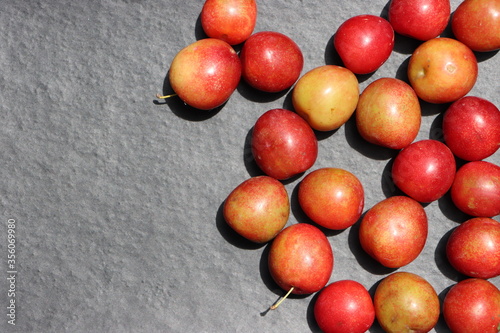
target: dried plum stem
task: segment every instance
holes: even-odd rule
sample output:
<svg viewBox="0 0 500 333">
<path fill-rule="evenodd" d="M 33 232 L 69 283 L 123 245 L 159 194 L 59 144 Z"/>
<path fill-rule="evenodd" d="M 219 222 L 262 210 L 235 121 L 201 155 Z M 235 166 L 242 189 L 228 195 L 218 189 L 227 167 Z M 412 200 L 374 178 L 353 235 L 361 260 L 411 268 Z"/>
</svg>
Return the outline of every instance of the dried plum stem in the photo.
<svg viewBox="0 0 500 333">
<path fill-rule="evenodd" d="M 174 93 L 175 94 L 166 95 L 162 96 L 162 95 L 158 93 L 157 95 L 156 93 L 156 97 L 160 99 L 165 99 L 170 98 L 178 95 Z"/>
<path fill-rule="evenodd" d="M 288 292 L 287 292 L 285 296 L 284 296 L 280 299 L 274 304 L 270 307 L 271 310 L 275 310 L 287 297 L 291 294 L 294 289 L 293 285 Z"/>
</svg>

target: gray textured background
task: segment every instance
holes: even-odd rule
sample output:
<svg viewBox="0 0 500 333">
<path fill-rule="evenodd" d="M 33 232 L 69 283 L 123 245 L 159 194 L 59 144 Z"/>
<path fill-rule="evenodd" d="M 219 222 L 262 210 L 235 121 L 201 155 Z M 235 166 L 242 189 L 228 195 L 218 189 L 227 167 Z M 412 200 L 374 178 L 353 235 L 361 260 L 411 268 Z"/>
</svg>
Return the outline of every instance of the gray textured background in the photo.
<svg viewBox="0 0 500 333">
<path fill-rule="evenodd" d="M 230 191 L 245 179 L 260 174 L 252 160 L 248 144 L 249 131 L 258 117 L 270 108 L 291 107 L 290 93 L 260 95 L 242 83 L 224 107 L 211 113 L 192 110 L 173 100 L 166 104 L 155 104 L 155 93 L 170 92 L 165 78 L 172 59 L 181 48 L 204 36 L 197 21 L 204 1 L 150 1 L 128 0 L 76 1 L 61 0 L 33 1 L 0 0 L 0 24 L 0 173 L 1 240 L 0 255 L 0 332 L 318 332 L 312 313 L 314 295 L 289 299 L 279 309 L 264 316 L 259 315 L 283 293 L 269 278 L 266 264 L 267 246 L 253 246 L 230 231 L 221 217 L 221 204 Z M 305 56 L 304 72 L 323 64 L 340 64 L 331 44 L 331 38 L 342 21 L 359 14 L 385 14 L 387 0 L 301 1 L 258 1 L 259 15 L 255 31 L 272 30 L 287 34 L 299 44 Z M 366 193 L 365 210 L 396 192 L 387 171 L 396 152 L 369 145 L 359 137 L 352 120 L 336 131 L 319 134 L 319 157 L 312 169 L 330 166 L 351 170 L 362 182 Z M 447 265 L 443 251 L 449 231 L 467 218 L 454 208 L 448 196 L 425 207 L 431 229 L 425 249 L 416 261 L 401 269 L 427 277 L 440 296 L 461 277 Z M 337 259 L 331 280 L 356 279 L 373 292 L 377 282 L 392 271 L 377 265 L 360 250 L 356 225 L 344 231 L 327 233 Z M 497 53 L 479 54 L 479 80 L 470 95 L 481 96 L 500 106 L 500 57 Z M 388 62 L 372 75 L 359 76 L 361 89 L 379 77 L 396 77 L 406 80 L 407 60 L 418 42 L 397 36 L 397 45 Z M 17 242 L 16 327 L 7 324 L 7 219 L 15 219 Z M 443 107 L 423 103 L 423 121 L 418 139 L 439 138 Z M 296 205 L 296 187 L 301 177 L 285 183 L 294 207 L 288 224 L 307 221 Z M 435 332 L 448 332 L 441 319 Z M 487 159 L 500 164 L 500 152 Z M 452 0 L 452 11 L 460 1 Z M 376 324 L 371 332 L 381 332 Z M 499 287 L 499 278 L 491 280 Z"/>
</svg>

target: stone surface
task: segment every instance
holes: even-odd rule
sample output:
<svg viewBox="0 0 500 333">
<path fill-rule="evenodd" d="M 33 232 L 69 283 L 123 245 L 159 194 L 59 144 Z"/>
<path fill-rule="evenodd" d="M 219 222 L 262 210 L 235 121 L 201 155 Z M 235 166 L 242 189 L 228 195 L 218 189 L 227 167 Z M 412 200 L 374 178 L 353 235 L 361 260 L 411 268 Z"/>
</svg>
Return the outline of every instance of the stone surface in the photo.
<svg viewBox="0 0 500 333">
<path fill-rule="evenodd" d="M 72 1 L 23 1 L 2 0 L 0 15 L 0 203 L 2 223 L 0 249 L 0 332 L 319 332 L 311 311 L 315 296 L 293 297 L 265 316 L 260 315 L 283 293 L 269 277 L 266 260 L 268 246 L 254 246 L 236 236 L 226 225 L 221 215 L 221 205 L 231 190 L 248 177 L 260 174 L 251 157 L 248 141 L 252 125 L 263 112 L 278 107 L 291 108 L 290 92 L 269 95 L 258 93 L 242 83 L 225 106 L 214 112 L 195 111 L 174 100 L 162 105 L 155 103 L 155 93 L 169 92 L 166 77 L 170 62 L 179 50 L 204 35 L 197 20 L 204 1 L 146 1 L 134 0 Z M 388 1 L 291 1 L 258 1 L 259 15 L 255 31 L 274 30 L 290 35 L 304 51 L 305 71 L 324 64 L 340 64 L 330 41 L 337 27 L 349 17 L 362 14 L 385 15 Z M 389 170 L 395 152 L 367 144 L 358 136 L 353 120 L 331 133 L 318 133 L 320 154 L 313 169 L 332 166 L 346 169 L 360 178 L 366 193 L 365 211 L 386 197 L 398 193 L 390 179 Z M 448 197 L 425 206 L 430 226 L 429 239 L 420 257 L 403 269 L 427 277 L 440 296 L 461 277 L 449 267 L 444 256 L 445 241 L 451 229 L 468 218 L 456 210 Z M 344 231 L 327 233 L 337 259 L 331 280 L 355 279 L 373 292 L 378 281 L 391 272 L 368 259 L 359 246 L 356 225 Z M 479 80 L 470 94 L 484 97 L 500 107 L 499 53 L 479 54 Z M 388 61 L 372 75 L 359 76 L 361 89 L 379 77 L 396 77 L 406 80 L 406 63 L 417 42 L 398 36 L 396 48 Z M 16 220 L 16 326 L 8 325 L 7 220 Z M 417 139 L 441 138 L 440 121 L 444 106 L 423 104 L 423 123 Z M 288 224 L 308 221 L 297 206 L 296 190 L 301 177 L 285 182 L 294 207 Z M 448 332 L 442 319 L 434 331 Z M 500 164 L 498 152 L 487 160 Z M 460 1 L 452 0 L 452 11 Z M 370 332 L 381 332 L 376 324 Z M 491 280 L 499 287 L 499 277 Z"/>
</svg>

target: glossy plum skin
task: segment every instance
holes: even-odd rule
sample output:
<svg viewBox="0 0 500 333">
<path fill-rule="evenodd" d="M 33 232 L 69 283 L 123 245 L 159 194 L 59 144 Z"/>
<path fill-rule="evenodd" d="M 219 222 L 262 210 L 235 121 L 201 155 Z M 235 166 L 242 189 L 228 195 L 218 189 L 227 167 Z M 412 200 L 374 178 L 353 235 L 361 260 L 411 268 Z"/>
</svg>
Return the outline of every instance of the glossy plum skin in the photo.
<svg viewBox="0 0 500 333">
<path fill-rule="evenodd" d="M 296 82 L 300 75 L 304 64 L 304 58 L 300 47 L 289 37 L 281 33 L 272 31 L 262 31 L 253 34 L 244 43 L 239 55 L 242 63 L 242 77 L 249 85 L 258 90 L 271 93 L 275 93 L 280 92 L 289 88 Z"/>
<path fill-rule="evenodd" d="M 223 215 L 229 226 L 239 234 L 247 239 L 256 243 L 264 243 L 269 241 L 275 237 L 283 228 L 287 223 L 290 211 L 290 204 L 287 191 L 283 184 L 274 178 L 266 176 L 257 176 L 246 180 L 236 187 L 228 196 L 224 202 L 223 209 Z"/>
<path fill-rule="evenodd" d="M 490 218 L 481 217 L 477 217 L 468 220 L 455 228 L 447 242 L 446 253 L 448 259 L 450 263 L 456 270 L 465 275 L 472 277 L 487 279 L 500 275 L 500 222 Z"/>
<path fill-rule="evenodd" d="M 293 294 L 310 294 L 318 291 L 322 289 L 330 279 L 333 270 L 334 262 L 334 255 L 329 241 L 321 230 L 314 226 L 306 223 L 298 223 L 287 227 L 280 232 L 273 241 L 269 250 L 268 265 L 270 273 L 275 282 L 284 290 L 288 291 L 294 286 Z"/>
<path fill-rule="evenodd" d="M 494 104 L 487 100 L 476 96 L 465 96 L 452 104 L 446 111 L 443 118 L 443 137 L 446 144 L 455 155 L 460 158 L 467 161 L 476 161 L 484 159 L 494 154 L 500 148 L 500 111 Z"/>
<path fill-rule="evenodd" d="M 436 104 L 449 103 L 453 102 L 465 96 L 474 86 L 476 82 L 478 74 L 478 64 L 474 52 L 464 44 L 457 40 L 450 38 L 441 37 L 429 40 L 423 43 L 416 48 L 409 60 L 407 73 L 410 84 L 421 99 L 427 102 Z"/>
<path fill-rule="evenodd" d="M 408 272 L 398 271 L 384 278 L 377 287 L 374 296 L 374 305 L 377 320 L 386 332 L 429 332 L 438 322 L 440 311 L 440 302 L 437 294 L 432 285 L 424 278 L 416 274 Z"/>
<path fill-rule="evenodd" d="M 394 268 L 398 268 L 407 265 L 417 258 L 424 248 L 428 234 L 428 220 L 425 211 L 419 202 L 406 196 L 394 196 L 381 201 L 368 210 L 361 221 L 359 232 L 359 238 L 362 248 L 373 258 L 385 267 Z"/>
<path fill-rule="evenodd" d="M 366 288 L 361 284 L 353 280 L 340 280 L 330 284 L 320 291 L 319 295 L 314 305 L 314 316 L 322 332 L 327 333 L 365 333 L 372 325 L 375 318 L 375 312 L 372 298 Z"/>
<path fill-rule="evenodd" d="M 455 37 L 473 50 L 479 52 L 488 52 L 500 49 L 500 34 L 497 32 L 500 31 L 500 2 L 497 0 L 466 0 L 461 2 L 453 14 L 451 21 L 451 26 Z"/>
<path fill-rule="evenodd" d="M 392 177 L 395 185 L 409 196 L 418 201 L 424 203 L 428 203 L 436 200 L 440 198 L 449 190 L 453 183 L 456 172 L 456 165 L 455 158 L 450 149 L 444 144 L 436 140 L 421 140 L 413 143 L 399 152 L 394 161 L 392 168 Z"/>
<path fill-rule="evenodd" d="M 487 161 L 473 161 L 465 164 L 457 171 L 456 176 L 451 188 L 451 198 L 455 205 L 463 212 L 469 215 L 477 217 L 492 217 L 500 214 L 500 166 Z"/>
<path fill-rule="evenodd" d="M 315 162 L 318 155 L 318 146 L 317 139 L 314 132 L 305 120 L 295 113 L 285 109 L 272 109 L 262 114 L 256 122 L 252 131 L 251 144 L 252 153 L 256 163 L 264 173 L 274 178 L 281 180 L 287 179 L 308 170 Z"/>
<path fill-rule="evenodd" d="M 414 141 L 418 134 L 421 124 L 421 109 L 419 100 L 416 94 L 410 85 L 403 81 L 395 78 L 381 78 L 374 81 L 367 86 L 361 94 L 358 103 L 355 114 L 356 120 L 356 126 L 361 136 L 368 142 L 392 149 L 401 149 L 406 147 Z"/>
<path fill-rule="evenodd" d="M 383 65 L 392 53 L 394 46 L 394 31 L 390 23 L 386 20 L 379 16 L 371 15 L 359 15 L 350 18 L 340 25 L 334 37 L 334 46 L 343 62 L 345 67 L 357 74 L 367 74 L 373 72 Z"/>
<path fill-rule="evenodd" d="M 347 228 L 353 225 L 360 217 L 362 213 L 364 205 L 364 192 L 362 184 L 356 176 L 348 171 L 337 168 L 322 168 L 313 171 L 304 177 L 299 186 L 298 195 L 299 205 L 309 218 L 318 224 L 328 229 L 339 230 Z"/>
<path fill-rule="evenodd" d="M 388 13 L 388 19 L 395 31 L 402 35 L 414 38 L 418 40 L 425 41 L 429 40 L 438 36 L 444 31 L 450 19 L 451 7 L 449 0 L 391 0 Z"/>
<path fill-rule="evenodd" d="M 201 11 L 200 20 L 204 31 L 209 37 L 221 39 L 231 45 L 240 44 L 250 37 L 254 30 L 257 18 L 257 5 L 255 0 L 206 0 Z"/>
<path fill-rule="evenodd" d="M 308 122 L 313 129 L 320 131 L 330 131 L 338 128 L 347 122 L 354 112 L 359 99 L 359 83 L 357 78 L 354 73 L 345 67 L 333 65 L 324 65 L 313 68 L 302 76 L 297 82 L 292 93 L 292 101 L 295 111 Z"/>
<path fill-rule="evenodd" d="M 471 278 L 463 280 L 452 286 L 445 296 L 443 303 L 443 316 L 449 328 L 455 333 L 474 333 L 478 332 L 485 333 L 497 333 L 500 326 L 500 291 L 494 284 L 485 279 Z"/>
<path fill-rule="evenodd" d="M 241 63 L 237 54 L 231 45 L 221 40 L 213 38 L 207 38 L 195 42 L 182 49 L 173 59 L 169 72 L 169 80 L 172 88 L 181 100 L 192 107 L 203 110 L 210 110 L 220 106 L 228 100 L 240 82 L 241 74 Z"/>
</svg>

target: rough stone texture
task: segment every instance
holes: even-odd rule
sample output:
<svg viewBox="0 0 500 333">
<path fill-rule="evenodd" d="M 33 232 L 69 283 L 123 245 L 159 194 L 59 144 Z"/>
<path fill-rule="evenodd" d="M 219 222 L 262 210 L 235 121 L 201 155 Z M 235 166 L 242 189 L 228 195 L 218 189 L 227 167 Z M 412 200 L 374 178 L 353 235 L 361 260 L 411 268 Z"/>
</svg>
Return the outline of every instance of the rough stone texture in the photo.
<svg viewBox="0 0 500 333">
<path fill-rule="evenodd" d="M 72 1 L 64 0 L 26 1 L 2 0 L 0 14 L 0 162 L 1 250 L 0 254 L 0 332 L 318 332 L 312 313 L 313 296 L 291 298 L 276 311 L 263 316 L 259 315 L 283 293 L 270 278 L 266 264 L 267 247 L 249 244 L 231 232 L 221 217 L 221 204 L 230 191 L 245 179 L 260 174 L 252 160 L 248 144 L 249 133 L 258 116 L 269 109 L 279 107 L 291 108 L 290 94 L 261 95 L 242 83 L 226 105 L 214 113 L 188 109 L 176 100 L 160 105 L 154 103 L 156 92 L 168 91 L 167 73 L 170 62 L 181 48 L 203 36 L 198 20 L 203 1 L 146 1 L 134 0 Z M 358 14 L 385 14 L 388 1 L 260 1 L 256 31 L 273 30 L 287 34 L 299 44 L 305 55 L 304 73 L 316 66 L 339 63 L 331 45 L 332 34 L 345 19 Z M 360 178 L 366 190 L 365 210 L 397 191 L 389 178 L 390 161 L 396 153 L 367 144 L 357 134 L 352 120 L 338 130 L 320 134 L 320 155 L 313 169 L 330 166 L 348 169 Z M 425 207 L 430 223 L 429 239 L 420 257 L 403 269 L 426 277 L 441 296 L 461 277 L 449 267 L 444 257 L 445 240 L 451 229 L 467 218 L 455 209 L 448 196 Z M 327 233 L 337 259 L 331 281 L 352 278 L 362 283 L 373 292 L 378 281 L 391 272 L 370 261 L 358 245 L 356 225 L 344 231 Z M 498 53 L 479 54 L 480 77 L 472 92 L 500 106 L 499 59 Z M 7 219 L 15 219 L 17 243 L 16 326 L 7 325 Z M 407 60 L 418 43 L 400 36 L 390 60 L 372 75 L 359 76 L 361 89 L 377 78 L 389 76 L 404 79 Z M 418 138 L 440 138 L 440 120 L 444 107 L 424 104 L 424 118 Z M 296 204 L 296 189 L 301 177 L 285 183 L 294 207 L 288 224 L 307 221 Z M 434 331 L 448 332 L 442 319 Z M 487 160 L 500 164 L 500 152 Z M 451 0 L 453 11 L 460 1 Z M 370 332 L 381 332 L 376 324 Z M 491 279 L 499 287 L 499 278 Z"/>
</svg>

